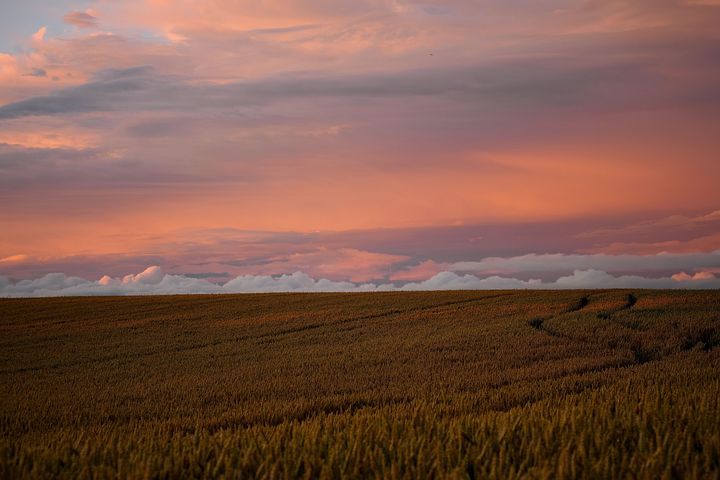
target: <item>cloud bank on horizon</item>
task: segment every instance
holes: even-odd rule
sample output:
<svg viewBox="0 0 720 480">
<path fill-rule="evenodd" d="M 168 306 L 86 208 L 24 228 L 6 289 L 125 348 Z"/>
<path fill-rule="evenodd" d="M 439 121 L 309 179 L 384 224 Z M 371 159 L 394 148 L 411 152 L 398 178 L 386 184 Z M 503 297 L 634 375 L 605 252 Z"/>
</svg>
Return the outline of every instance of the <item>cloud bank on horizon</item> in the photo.
<svg viewBox="0 0 720 480">
<path fill-rule="evenodd" d="M 160 266 L 151 266 L 137 274 L 129 274 L 121 278 L 115 278 L 105 275 L 96 282 L 55 272 L 33 280 L 10 281 L 7 277 L 0 276 L 0 297 L 33 297 L 111 295 L 189 294 L 253 293 L 274 292 L 354 292 L 522 289 L 578 289 L 623 288 L 698 289 L 720 288 L 720 279 L 710 270 L 699 270 L 692 274 L 681 271 L 670 276 L 653 278 L 636 275 L 612 275 L 605 271 L 592 268 L 576 269 L 570 274 L 548 281 L 537 278 L 525 280 L 507 276 L 496 275 L 481 277 L 470 274 L 459 274 L 453 271 L 442 271 L 423 281 L 394 283 L 359 283 L 314 278 L 302 272 L 272 276 L 268 275 L 241 275 L 220 284 L 192 276 L 165 274 Z M 720 273 L 720 251 L 711 254 L 689 255 L 658 255 L 660 265 L 686 266 L 692 269 L 699 265 L 711 265 Z M 534 266 L 531 271 L 540 271 L 544 268 L 562 269 L 554 256 L 538 256 L 533 255 L 509 259 L 487 259 L 492 268 L 505 262 L 516 265 L 530 257 Z M 590 256 L 582 262 L 584 266 L 600 263 L 613 263 L 606 255 Z M 462 262 L 454 267 L 461 270 L 479 269 L 483 262 Z M 578 262 L 578 255 L 563 259 L 573 266 Z M 552 257 L 550 264 L 543 264 L 546 257 Z M 524 267 L 515 271 L 524 272 L 529 268 Z M 642 263 L 646 268 L 649 262 Z"/>
<path fill-rule="evenodd" d="M 0 263 L 3 292 L 134 292 L 268 288 L 306 289 L 453 288 L 457 286 L 547 288 L 567 284 L 685 286 L 714 285 L 720 247 L 720 89 L 720 2 L 707 0 L 504 1 L 440 0 L 277 0 L 155 1 L 30 0 L 5 4 L 0 22 Z M 156 265 L 168 276 L 154 283 L 121 279 Z M 104 276 L 121 280 L 86 281 Z"/>
<path fill-rule="evenodd" d="M 159 267 L 153 266 L 136 275 L 129 275 L 121 279 L 105 276 L 96 282 L 59 273 L 46 275 L 34 280 L 25 280 L 14 283 L 0 276 L 0 297 L 106 296 L 131 295 L 210 294 L 294 292 L 370 292 L 397 291 L 484 290 L 531 289 L 588 289 L 611 288 L 668 289 L 705 289 L 720 288 L 720 279 L 707 272 L 690 275 L 682 273 L 670 277 L 650 278 L 633 275 L 614 276 L 600 270 L 577 270 L 552 282 L 545 282 L 539 279 L 521 280 L 516 278 L 496 276 L 481 278 L 470 274 L 460 275 L 453 272 L 441 272 L 422 282 L 411 282 L 400 285 L 391 283 L 384 284 L 356 283 L 313 278 L 301 272 L 278 276 L 246 275 L 240 276 L 220 285 L 205 280 L 178 275 L 165 275 Z"/>
</svg>

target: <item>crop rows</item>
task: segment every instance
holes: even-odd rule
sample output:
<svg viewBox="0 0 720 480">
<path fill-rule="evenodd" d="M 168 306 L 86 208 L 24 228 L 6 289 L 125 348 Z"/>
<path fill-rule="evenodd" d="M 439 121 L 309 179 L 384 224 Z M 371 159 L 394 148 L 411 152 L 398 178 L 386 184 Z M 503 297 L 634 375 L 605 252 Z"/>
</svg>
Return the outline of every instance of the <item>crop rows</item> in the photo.
<svg viewBox="0 0 720 480">
<path fill-rule="evenodd" d="M 245 478 L 720 478 L 720 292 L 617 291 L 388 293 L 384 294 L 290 294 L 95 298 L 11 299 L 0 301 L 0 373 L 4 392 L 0 400 L 0 478 L 174 478 L 178 476 Z"/>
</svg>

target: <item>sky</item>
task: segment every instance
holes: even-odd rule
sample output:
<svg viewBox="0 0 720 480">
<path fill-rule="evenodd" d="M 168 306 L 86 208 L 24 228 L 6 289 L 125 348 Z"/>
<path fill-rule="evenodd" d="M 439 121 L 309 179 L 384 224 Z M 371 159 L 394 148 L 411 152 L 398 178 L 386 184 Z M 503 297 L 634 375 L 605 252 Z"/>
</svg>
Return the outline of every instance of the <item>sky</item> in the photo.
<svg viewBox="0 0 720 480">
<path fill-rule="evenodd" d="M 0 296 L 486 288 L 720 288 L 720 0 L 173 0 L 0 0 Z"/>
</svg>

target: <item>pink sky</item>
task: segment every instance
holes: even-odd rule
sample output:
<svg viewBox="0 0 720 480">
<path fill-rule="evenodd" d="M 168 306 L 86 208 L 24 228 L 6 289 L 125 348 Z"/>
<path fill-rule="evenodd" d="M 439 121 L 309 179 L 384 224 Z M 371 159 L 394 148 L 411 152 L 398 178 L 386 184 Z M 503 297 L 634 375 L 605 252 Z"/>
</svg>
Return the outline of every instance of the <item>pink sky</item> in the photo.
<svg viewBox="0 0 720 480">
<path fill-rule="evenodd" d="M 13 282 L 58 272 L 97 281 L 104 273 L 118 278 L 157 265 L 170 274 L 207 278 L 219 284 L 239 275 L 279 275 L 302 271 L 311 277 L 360 283 L 425 281 L 444 271 L 457 272 L 457 264 L 487 265 L 487 258 L 526 259 L 528 255 L 586 255 L 589 262 L 565 262 L 555 257 L 557 269 L 533 265 L 503 275 L 552 280 L 571 273 L 577 264 L 618 275 L 705 280 L 720 268 L 714 252 L 720 251 L 720 29 L 720 2 L 708 0 L 569 1 L 377 0 L 168 1 L 162 0 L 33 1 L 7 7 L 0 24 L 0 92 L 0 274 Z M 658 255 L 679 254 L 686 263 L 657 262 Z M 480 267 L 467 272 L 481 279 L 498 272 Z M 605 254 L 617 257 L 626 264 L 592 259 Z"/>
</svg>

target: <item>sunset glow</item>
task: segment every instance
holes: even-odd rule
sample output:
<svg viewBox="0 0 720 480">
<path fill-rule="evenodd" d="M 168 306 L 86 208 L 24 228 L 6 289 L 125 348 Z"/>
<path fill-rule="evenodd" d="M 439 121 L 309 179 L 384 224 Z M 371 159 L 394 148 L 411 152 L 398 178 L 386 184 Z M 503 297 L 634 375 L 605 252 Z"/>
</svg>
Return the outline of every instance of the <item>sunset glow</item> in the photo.
<svg viewBox="0 0 720 480">
<path fill-rule="evenodd" d="M 356 289 L 600 287 L 608 286 L 719 287 L 720 275 L 720 2 L 681 0 L 656 1 L 286 0 L 258 1 L 74 0 L 32 0 L 2 6 L 0 45 L 0 296 L 55 294 Z M 294 273 L 307 280 L 286 282 Z"/>
</svg>

